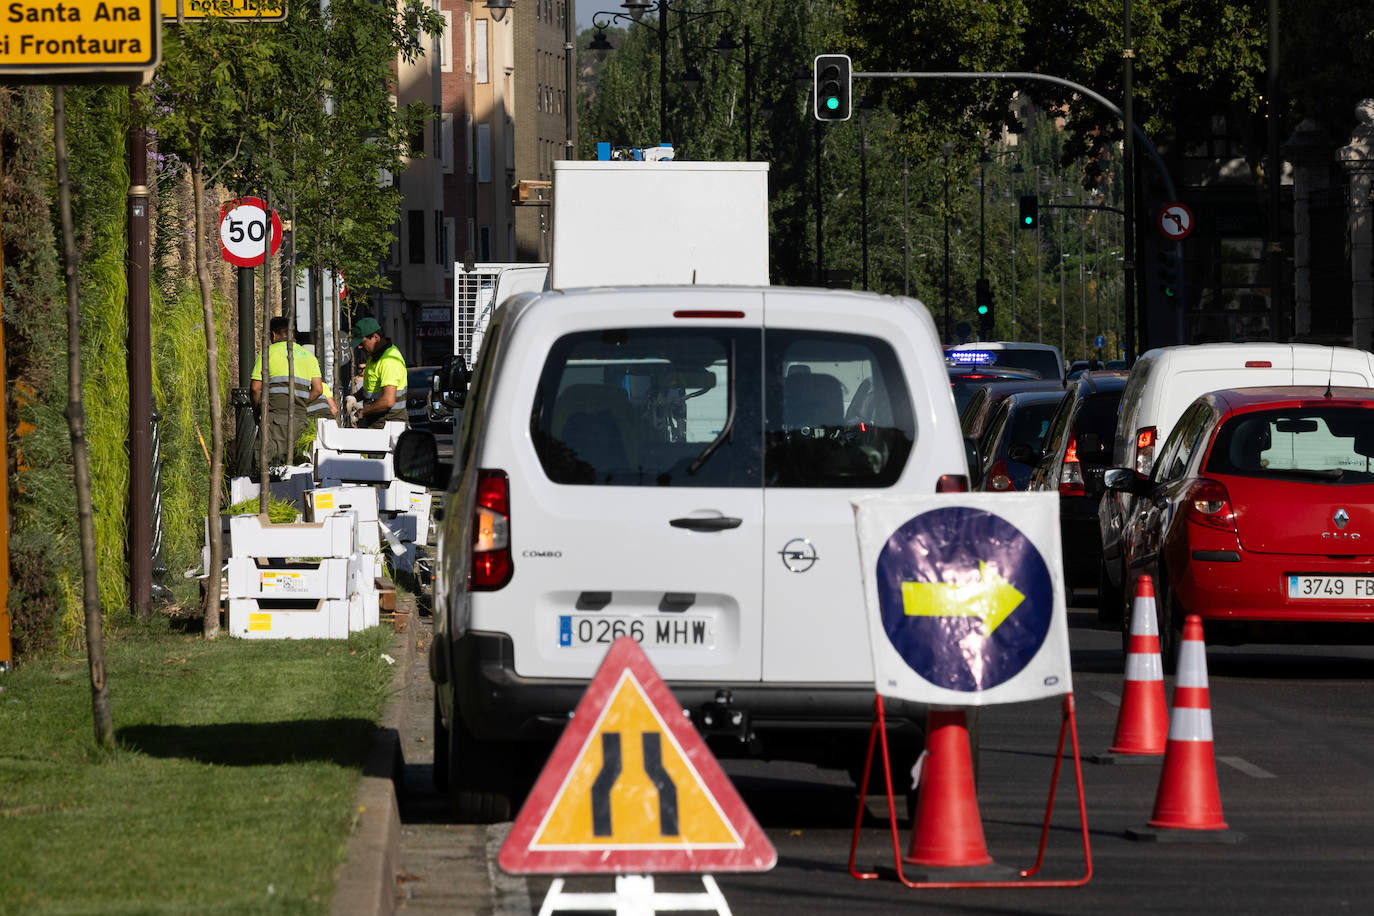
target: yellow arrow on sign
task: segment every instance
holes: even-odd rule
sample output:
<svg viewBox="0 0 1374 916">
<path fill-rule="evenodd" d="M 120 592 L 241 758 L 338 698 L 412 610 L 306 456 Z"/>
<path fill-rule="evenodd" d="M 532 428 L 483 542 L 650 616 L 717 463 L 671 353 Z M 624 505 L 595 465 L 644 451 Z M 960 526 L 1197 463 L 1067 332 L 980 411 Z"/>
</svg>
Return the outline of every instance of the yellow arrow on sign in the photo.
<svg viewBox="0 0 1374 916">
<path fill-rule="evenodd" d="M 985 562 L 979 561 L 979 581 L 967 584 L 953 584 L 941 582 L 919 582 L 907 581 L 902 583 L 902 594 L 904 610 L 907 616 L 952 617 L 975 617 L 979 619 L 986 636 L 990 636 L 1021 604 L 1025 596 L 996 572 L 990 573 Z"/>
</svg>

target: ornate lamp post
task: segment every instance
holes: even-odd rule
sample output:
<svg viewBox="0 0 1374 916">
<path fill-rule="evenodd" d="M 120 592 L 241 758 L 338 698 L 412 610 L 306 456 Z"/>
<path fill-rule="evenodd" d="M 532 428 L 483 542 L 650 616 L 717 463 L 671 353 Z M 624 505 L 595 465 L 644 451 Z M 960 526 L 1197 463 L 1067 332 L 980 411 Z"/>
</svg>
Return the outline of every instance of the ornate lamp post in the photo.
<svg viewBox="0 0 1374 916">
<path fill-rule="evenodd" d="M 668 40 L 670 31 L 676 31 L 680 35 L 689 23 L 723 14 L 733 22 L 733 15 L 728 9 L 713 9 L 693 11 L 671 6 L 668 0 L 626 0 L 622 5 L 627 12 L 600 11 L 594 14 L 593 24 L 597 31 L 588 47 L 595 52 L 604 52 L 613 48 L 605 35 L 605 29 L 613 23 L 621 21 L 649 29 L 657 36 L 659 47 L 659 125 L 660 141 L 668 138 L 666 119 L 666 103 Z M 714 49 L 727 57 L 739 47 L 727 33 L 723 32 Z M 746 29 L 746 106 L 748 102 L 751 63 L 749 36 Z M 700 75 L 696 68 L 689 66 L 686 70 L 684 82 L 700 84 Z M 641 17 L 652 8 L 656 14 L 656 25 L 645 22 Z M 673 30 L 668 18 L 674 12 L 677 16 L 677 27 Z M 750 136 L 746 133 L 746 147 L 750 146 Z M 746 113 L 746 131 L 750 130 Z M 497 2 L 513 2 L 513 0 L 497 0 Z"/>
</svg>

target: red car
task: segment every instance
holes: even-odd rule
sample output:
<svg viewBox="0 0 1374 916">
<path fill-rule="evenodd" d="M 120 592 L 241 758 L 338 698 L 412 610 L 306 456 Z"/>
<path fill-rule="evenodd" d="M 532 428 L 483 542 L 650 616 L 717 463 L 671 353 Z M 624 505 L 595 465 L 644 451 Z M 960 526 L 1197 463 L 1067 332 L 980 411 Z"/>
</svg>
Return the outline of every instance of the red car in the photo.
<svg viewBox="0 0 1374 916">
<path fill-rule="evenodd" d="M 1201 614 L 1209 643 L 1277 642 L 1372 643 L 1374 635 L 1374 389 L 1306 387 L 1240 388 L 1208 393 L 1192 403 L 1166 441 L 1148 478 L 1126 468 L 1113 468 L 1104 475 L 1107 488 L 1138 495 L 1123 530 L 1123 550 L 1130 581 L 1143 572 L 1154 577 L 1164 663 L 1170 671 L 1176 662 L 1184 615 Z M 1124 589 L 1123 639 L 1128 639 L 1133 588 Z"/>
</svg>

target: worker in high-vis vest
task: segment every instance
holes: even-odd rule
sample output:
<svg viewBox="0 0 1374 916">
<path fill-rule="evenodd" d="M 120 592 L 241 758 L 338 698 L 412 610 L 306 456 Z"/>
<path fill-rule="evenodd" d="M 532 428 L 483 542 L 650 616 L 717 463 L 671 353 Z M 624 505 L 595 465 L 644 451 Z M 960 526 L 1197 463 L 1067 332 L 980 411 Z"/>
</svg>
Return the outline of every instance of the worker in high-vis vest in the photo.
<svg viewBox="0 0 1374 916">
<path fill-rule="evenodd" d="M 267 435 L 269 467 L 292 464 L 294 443 L 290 437 L 290 426 L 299 435 L 312 420 L 308 413 L 309 405 L 323 397 L 323 384 L 318 360 L 300 345 L 287 340 L 288 330 L 286 317 L 279 316 L 271 319 L 269 326 L 272 342 L 269 348 L 267 389 L 269 420 Z M 251 375 L 250 393 L 255 409 L 262 403 L 262 361 L 259 353 Z"/>
<path fill-rule="evenodd" d="M 407 402 L 408 371 L 404 358 L 389 338 L 383 338 L 378 320 L 365 316 L 354 324 L 351 335 L 352 346 L 363 348 L 368 357 L 362 373 L 362 383 L 357 396 L 359 404 L 353 415 L 355 425 L 361 427 L 378 426 L 385 422 L 399 421 L 408 423 Z"/>
</svg>

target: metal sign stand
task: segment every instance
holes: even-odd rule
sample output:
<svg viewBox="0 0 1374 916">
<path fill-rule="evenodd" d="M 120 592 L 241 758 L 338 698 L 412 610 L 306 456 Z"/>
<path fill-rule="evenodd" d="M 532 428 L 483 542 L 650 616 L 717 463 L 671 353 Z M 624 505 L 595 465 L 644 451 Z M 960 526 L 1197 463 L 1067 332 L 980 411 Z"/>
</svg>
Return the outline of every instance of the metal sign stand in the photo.
<svg viewBox="0 0 1374 916">
<path fill-rule="evenodd" d="M 705 891 L 701 893 L 655 891 L 654 875 L 617 875 L 614 892 L 563 892 L 564 878 L 557 878 L 552 882 L 539 911 L 539 916 L 549 916 L 553 913 L 567 911 L 612 911 L 618 916 L 651 916 L 661 911 L 676 912 L 714 912 L 724 916 L 732 916 L 728 904 L 712 876 L 704 873 L 701 877 Z"/>
<path fill-rule="evenodd" d="M 870 732 L 863 775 L 858 785 L 867 786 L 874 760 L 875 744 L 880 745 L 888 806 L 890 831 L 897 879 L 908 888 L 945 889 L 979 887 L 1000 888 L 1023 887 L 1077 887 L 1086 884 L 1093 875 L 1073 693 L 1066 693 L 1063 702 L 1061 724 L 1036 862 L 1029 868 L 1018 871 L 1021 880 L 993 881 L 973 880 L 918 881 L 907 878 L 903 870 L 882 695 L 875 695 L 875 712 Z M 1059 777 L 1066 737 L 1071 737 L 1085 870 L 1080 878 L 1064 880 L 1027 880 L 1039 871 L 1043 863 Z M 855 862 L 865 805 L 861 792 L 848 862 L 850 874 L 858 880 L 872 880 L 881 877 L 877 871 L 862 872 L 856 869 Z"/>
</svg>

